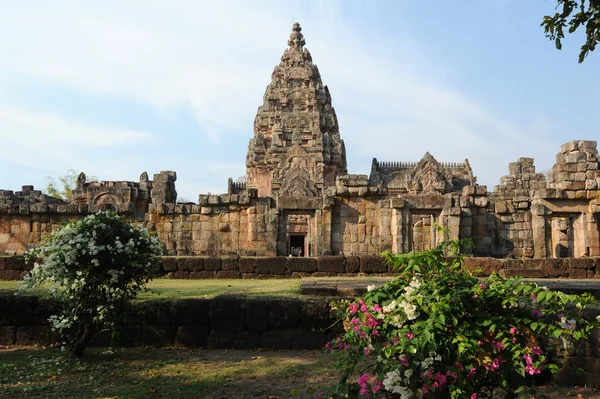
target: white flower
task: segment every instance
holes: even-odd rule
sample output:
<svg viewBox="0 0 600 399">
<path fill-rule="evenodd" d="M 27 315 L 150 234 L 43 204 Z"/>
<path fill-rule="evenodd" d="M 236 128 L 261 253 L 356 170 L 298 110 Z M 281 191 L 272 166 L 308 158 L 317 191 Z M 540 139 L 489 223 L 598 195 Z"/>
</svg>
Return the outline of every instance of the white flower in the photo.
<svg viewBox="0 0 600 399">
<path fill-rule="evenodd" d="M 367 287 L 367 291 L 369 291 L 369 292 L 375 289 L 376 288 L 375 284 L 371 284 L 373 285 L 368 285 Z"/>
<path fill-rule="evenodd" d="M 383 311 L 387 313 L 393 312 L 396 308 L 397 307 L 397 303 L 395 300 L 386 305 L 382 307 Z"/>
<path fill-rule="evenodd" d="M 411 375 L 412 377 L 413 371 L 412 369 L 408 369 L 406 370 L 405 370 L 404 374 L 405 378 L 410 379 Z"/>
</svg>

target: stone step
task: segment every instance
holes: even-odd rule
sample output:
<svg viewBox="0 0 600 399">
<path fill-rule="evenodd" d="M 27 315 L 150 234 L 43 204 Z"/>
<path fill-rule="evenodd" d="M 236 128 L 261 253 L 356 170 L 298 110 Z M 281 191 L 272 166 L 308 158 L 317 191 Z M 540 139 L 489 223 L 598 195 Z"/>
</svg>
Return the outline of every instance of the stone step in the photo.
<svg viewBox="0 0 600 399">
<path fill-rule="evenodd" d="M 367 292 L 368 285 L 374 285 L 377 287 L 383 286 L 386 282 L 395 279 L 392 277 L 367 277 L 363 279 L 353 278 L 302 278 L 300 286 L 300 291 L 302 295 L 318 296 L 332 297 L 330 296 L 351 297 L 359 296 Z M 540 286 L 545 287 L 554 291 L 560 291 L 570 294 L 582 294 L 587 292 L 600 299 L 600 279 L 561 279 L 539 278 L 526 278 L 521 275 L 517 276 L 523 277 L 524 281 L 534 282 Z M 486 281 L 485 276 L 480 280 Z"/>
<path fill-rule="evenodd" d="M 519 277 L 536 279 L 540 279 L 545 277 L 544 270 L 540 269 L 502 269 L 499 271 L 499 275 L 504 278 L 515 277 Z"/>
</svg>

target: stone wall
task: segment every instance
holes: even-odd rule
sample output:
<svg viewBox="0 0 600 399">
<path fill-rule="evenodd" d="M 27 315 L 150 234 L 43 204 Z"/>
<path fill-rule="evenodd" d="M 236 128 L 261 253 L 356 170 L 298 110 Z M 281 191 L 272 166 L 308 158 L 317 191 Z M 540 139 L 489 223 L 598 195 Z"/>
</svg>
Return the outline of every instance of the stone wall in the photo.
<svg viewBox="0 0 600 399">
<path fill-rule="evenodd" d="M 174 301 L 141 302 L 127 312 L 121 324 L 117 328 L 116 344 L 122 346 L 165 346 L 248 349 L 264 348 L 273 349 L 320 349 L 340 331 L 340 323 L 335 324 L 335 316 L 330 307 L 330 300 L 323 298 L 248 298 L 232 296 L 220 296 L 213 299 L 189 299 Z M 17 296 L 0 293 L 0 345 L 49 345 L 60 341 L 59 337 L 50 330 L 47 319 L 57 308 L 56 303 L 31 296 Z M 97 334 L 92 341 L 93 345 L 110 345 L 109 334 Z"/>
<path fill-rule="evenodd" d="M 108 333 L 96 334 L 89 343 L 93 346 L 140 346 L 227 349 L 252 349 L 263 348 L 275 350 L 296 349 L 321 349 L 329 341 L 342 332 L 342 327 L 331 308 L 331 298 L 249 298 L 223 295 L 212 299 L 189 299 L 174 301 L 154 301 L 142 302 L 127 311 L 120 325 L 115 328 L 116 336 L 112 342 Z M 36 345 L 47 346 L 60 342 L 60 337 L 51 331 L 46 319 L 57 310 L 57 303 L 31 296 L 18 296 L 0 293 L 0 345 Z M 595 330 L 589 341 L 578 345 L 565 354 L 565 365 L 555 377 L 555 382 L 564 385 L 585 385 L 592 388 L 600 388 L 600 380 L 596 371 L 600 365 L 600 331 Z M 596 318 L 598 311 L 589 311 L 585 317 Z M 578 372 L 578 368 L 584 369 L 582 373 Z"/>
<path fill-rule="evenodd" d="M 160 276 L 176 279 L 277 279 L 312 277 L 347 277 L 370 276 L 391 276 L 395 275 L 391 267 L 379 255 L 366 255 L 364 256 L 323 256 L 315 258 L 301 257 L 230 257 L 166 256 L 162 258 Z M 519 275 L 524 277 L 543 278 L 600 279 L 600 258 L 526 259 L 507 259 L 466 257 L 464 266 L 471 271 L 480 270 L 480 276 L 487 276 L 494 272 L 504 271 L 510 275 Z M 0 256 L 0 280 L 20 280 L 32 267 L 32 262 L 28 263 L 20 256 Z"/>
</svg>

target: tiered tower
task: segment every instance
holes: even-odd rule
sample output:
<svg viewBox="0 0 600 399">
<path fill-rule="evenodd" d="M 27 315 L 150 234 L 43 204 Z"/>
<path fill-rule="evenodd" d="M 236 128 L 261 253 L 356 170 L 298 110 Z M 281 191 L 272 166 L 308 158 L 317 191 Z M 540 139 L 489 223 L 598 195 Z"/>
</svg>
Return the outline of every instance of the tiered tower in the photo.
<svg viewBox="0 0 600 399">
<path fill-rule="evenodd" d="M 272 80 L 265 92 L 263 105 L 259 107 L 254 124 L 254 135 L 249 144 L 246 163 L 247 169 L 247 187 L 258 189 L 259 197 L 309 197 L 320 196 L 323 188 L 334 186 L 337 175 L 346 173 L 346 155 L 343 141 L 340 136 L 337 118 L 331 103 L 331 97 L 327 86 L 323 85 L 317 66 L 313 64 L 309 51 L 304 47 L 305 43 L 299 23 L 294 23 L 288 44 L 289 48 L 285 50 L 280 63 L 273 71 Z"/>
</svg>

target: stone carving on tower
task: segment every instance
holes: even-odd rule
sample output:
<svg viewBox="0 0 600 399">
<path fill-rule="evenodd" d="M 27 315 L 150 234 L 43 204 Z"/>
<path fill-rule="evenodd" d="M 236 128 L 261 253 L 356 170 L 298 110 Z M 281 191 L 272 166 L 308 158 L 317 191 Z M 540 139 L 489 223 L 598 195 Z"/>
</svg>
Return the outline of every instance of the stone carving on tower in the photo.
<svg viewBox="0 0 600 399">
<path fill-rule="evenodd" d="M 308 50 L 304 48 L 305 42 L 299 23 L 295 23 L 286 49 L 278 66 L 274 69 L 271 82 L 265 92 L 263 105 L 259 107 L 254 124 L 254 135 L 249 144 L 246 163 L 247 169 L 247 187 L 257 189 L 259 197 L 298 196 L 320 196 L 324 188 L 335 186 L 336 176 L 346 173 L 346 157 L 344 144 L 340 137 L 338 122 L 328 88 L 322 83 L 320 74 Z"/>
</svg>

